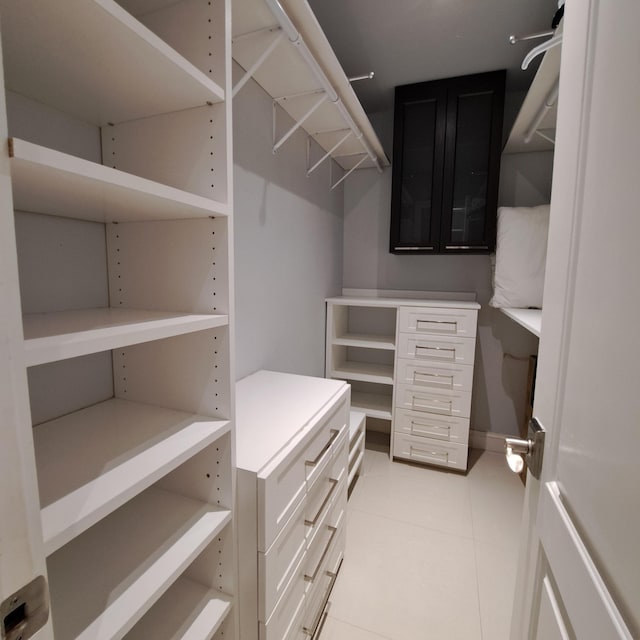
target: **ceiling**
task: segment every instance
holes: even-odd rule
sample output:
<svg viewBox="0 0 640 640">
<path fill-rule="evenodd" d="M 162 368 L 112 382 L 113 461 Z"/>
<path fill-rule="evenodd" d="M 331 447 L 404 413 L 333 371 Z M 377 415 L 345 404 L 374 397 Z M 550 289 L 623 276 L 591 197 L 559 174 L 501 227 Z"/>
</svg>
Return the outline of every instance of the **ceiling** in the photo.
<svg viewBox="0 0 640 640">
<path fill-rule="evenodd" d="M 558 4 L 557 0 L 308 0 L 347 76 L 361 75 L 373 71 L 374 79 L 354 82 L 353 87 L 365 110 L 370 113 L 393 108 L 393 88 L 397 85 L 507 68 L 507 91 L 525 91 L 533 78 L 539 59 L 524 72 L 519 67 L 527 52 L 542 40 L 526 41 L 511 45 L 508 38 L 512 34 L 521 35 L 549 29 Z"/>
</svg>

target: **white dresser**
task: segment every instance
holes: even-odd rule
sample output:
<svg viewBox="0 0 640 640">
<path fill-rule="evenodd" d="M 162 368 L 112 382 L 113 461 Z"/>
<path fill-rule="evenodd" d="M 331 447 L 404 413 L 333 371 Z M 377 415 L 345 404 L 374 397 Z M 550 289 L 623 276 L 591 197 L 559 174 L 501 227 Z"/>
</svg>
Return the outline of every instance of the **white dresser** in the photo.
<svg viewBox="0 0 640 640">
<path fill-rule="evenodd" d="M 287 640 L 311 638 L 318 627 L 344 553 L 348 466 L 350 387 L 345 382 L 266 371 L 260 371 L 238 382 L 236 388 L 237 426 L 237 500 L 238 516 L 240 636 L 243 640 Z"/>
<path fill-rule="evenodd" d="M 473 300 L 445 299 L 420 299 L 393 297 L 344 296 L 327 300 L 327 333 L 326 376 L 347 381 L 352 385 L 352 406 L 369 417 L 390 421 L 390 456 L 460 470 L 466 470 L 478 309 L 480 305 Z"/>
</svg>

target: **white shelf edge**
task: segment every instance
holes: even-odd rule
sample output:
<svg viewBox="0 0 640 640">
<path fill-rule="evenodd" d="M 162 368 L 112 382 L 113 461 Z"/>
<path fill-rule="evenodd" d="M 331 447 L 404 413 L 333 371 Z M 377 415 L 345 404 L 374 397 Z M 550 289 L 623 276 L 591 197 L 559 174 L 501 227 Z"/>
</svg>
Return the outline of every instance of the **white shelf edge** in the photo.
<svg viewBox="0 0 640 640">
<path fill-rule="evenodd" d="M 77 640 L 111 640 L 128 632 L 231 520 L 231 512 L 156 488 L 150 488 L 48 558 L 54 629 L 57 637 L 73 637 Z"/>
<path fill-rule="evenodd" d="M 3 8 L 3 43 L 5 47 L 6 81 L 8 88 L 100 126 L 127 121 L 206 104 L 225 101 L 225 92 L 220 86 L 131 15 L 113 0 L 67 0 L 63 3 L 42 3 L 35 0 L 22 0 L 18 3 L 5 2 Z M 91 35 L 91 47 L 87 48 L 87 32 Z M 22 64 L 12 65 L 11 60 L 20 60 Z M 25 67 L 30 70 L 29 79 L 24 72 Z M 19 28 L 28 23 L 29 29 Z"/>
<path fill-rule="evenodd" d="M 114 398 L 34 427 L 34 442 L 42 502 L 47 504 L 40 510 L 46 556 L 52 553 L 226 433 L 230 430 L 230 422 Z M 63 495 L 54 499 L 56 484 L 61 485 L 60 478 L 64 478 Z M 84 483 L 79 486 L 79 476 L 83 476 Z"/>
<path fill-rule="evenodd" d="M 542 310 L 540 309 L 501 308 L 502 313 L 503 313 L 537 337 L 540 337 L 541 332 L 542 314 Z"/>
<path fill-rule="evenodd" d="M 11 173 L 14 192 L 14 207 L 18 210 L 100 222 L 118 222 L 205 217 L 216 215 L 228 215 L 228 205 L 204 197 L 19 139 L 11 138 L 9 144 Z"/>
<path fill-rule="evenodd" d="M 395 351 L 395 336 L 383 336 L 359 334 L 346 334 L 332 339 L 332 344 L 338 346 L 350 346 L 354 347 Z"/>
<path fill-rule="evenodd" d="M 335 366 L 331 372 L 331 377 L 336 378 L 343 378 L 365 382 L 371 382 L 379 384 L 393 385 L 393 365 L 382 365 L 378 364 L 347 361 Z"/>
<path fill-rule="evenodd" d="M 232 606 L 232 598 L 218 591 L 208 588 L 185 577 L 180 577 L 125 637 L 125 640 L 210 640 L 228 616 Z"/>
<path fill-rule="evenodd" d="M 24 316 L 23 323 L 25 337 L 24 350 L 26 367 L 33 366 L 154 340 L 162 339 L 227 325 L 228 315 L 190 314 L 115 308 L 102 308 L 74 311 L 67 311 L 43 314 L 29 314 Z"/>
</svg>

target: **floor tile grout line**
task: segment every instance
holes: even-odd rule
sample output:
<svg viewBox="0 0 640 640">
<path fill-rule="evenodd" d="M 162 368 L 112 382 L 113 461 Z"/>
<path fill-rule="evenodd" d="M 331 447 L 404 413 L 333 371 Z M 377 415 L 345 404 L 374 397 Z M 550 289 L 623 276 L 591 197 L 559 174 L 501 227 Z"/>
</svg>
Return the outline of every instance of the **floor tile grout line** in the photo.
<svg viewBox="0 0 640 640">
<path fill-rule="evenodd" d="M 329 614 L 328 617 L 338 621 L 343 624 L 376 636 L 376 639 L 380 637 L 380 640 L 394 640 L 394 638 L 385 635 L 381 635 L 375 631 L 352 623 L 336 616 L 333 616 Z"/>
</svg>

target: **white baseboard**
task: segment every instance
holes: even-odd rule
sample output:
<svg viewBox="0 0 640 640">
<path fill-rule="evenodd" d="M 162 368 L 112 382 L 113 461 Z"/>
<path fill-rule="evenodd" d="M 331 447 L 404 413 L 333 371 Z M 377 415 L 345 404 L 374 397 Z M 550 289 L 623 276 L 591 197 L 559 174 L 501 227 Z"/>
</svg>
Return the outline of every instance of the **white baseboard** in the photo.
<svg viewBox="0 0 640 640">
<path fill-rule="evenodd" d="M 475 430 L 471 428 L 470 433 L 469 444 L 470 448 L 502 453 L 504 452 L 504 439 L 511 436 L 504 434 Z"/>
</svg>

